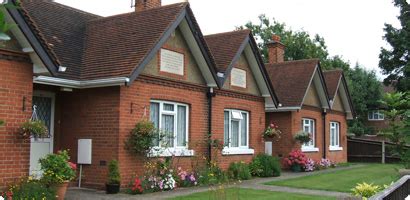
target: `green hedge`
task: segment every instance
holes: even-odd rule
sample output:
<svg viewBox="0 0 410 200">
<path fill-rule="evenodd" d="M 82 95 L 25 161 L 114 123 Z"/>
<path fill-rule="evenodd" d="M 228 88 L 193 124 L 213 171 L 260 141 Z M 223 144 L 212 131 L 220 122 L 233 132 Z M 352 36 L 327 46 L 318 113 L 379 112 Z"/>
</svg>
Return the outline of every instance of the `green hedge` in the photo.
<svg viewBox="0 0 410 200">
<path fill-rule="evenodd" d="M 273 177 L 280 176 L 281 172 L 281 169 L 280 162 L 279 158 L 270 156 L 266 154 L 260 154 L 253 158 L 253 159 L 249 166 L 252 175 L 262 177 Z"/>
</svg>

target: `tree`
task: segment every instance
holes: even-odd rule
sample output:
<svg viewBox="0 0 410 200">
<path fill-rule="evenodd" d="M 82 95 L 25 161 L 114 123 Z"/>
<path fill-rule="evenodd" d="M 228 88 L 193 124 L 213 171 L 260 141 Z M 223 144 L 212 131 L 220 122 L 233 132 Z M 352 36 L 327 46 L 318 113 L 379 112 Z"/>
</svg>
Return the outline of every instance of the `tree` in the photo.
<svg viewBox="0 0 410 200">
<path fill-rule="evenodd" d="M 379 66 L 382 70 L 382 74 L 388 75 L 384 82 L 386 85 L 390 85 L 394 81 L 398 81 L 394 85 L 398 91 L 409 91 L 410 89 L 410 22 L 410 7 L 409 3 L 404 0 L 394 0 L 394 5 L 400 9 L 400 14 L 398 17 L 402 28 L 395 28 L 390 24 L 386 24 L 384 29 L 385 33 L 384 38 L 389 44 L 391 47 L 391 49 L 381 48 Z"/>
<path fill-rule="evenodd" d="M 377 79 L 376 75 L 374 71 L 367 71 L 357 64 L 353 69 L 349 70 L 346 74 L 349 89 L 356 115 L 357 118 L 348 122 L 349 124 L 349 132 L 354 133 L 357 135 L 369 134 L 373 130 L 371 130 L 365 126 L 365 121 L 367 120 L 367 116 L 369 109 L 374 108 L 378 108 L 380 105 L 379 101 L 382 97 L 381 86 L 380 82 Z"/>
<path fill-rule="evenodd" d="M 249 22 L 243 26 L 238 27 L 238 29 L 242 29 L 247 28 L 251 30 L 255 36 L 262 54 L 262 56 L 266 63 L 268 56 L 268 52 L 267 45 L 271 40 L 273 34 L 277 35 L 281 37 L 281 41 L 286 47 L 284 58 L 287 61 L 314 58 L 319 58 L 323 69 L 341 68 L 345 70 L 349 69 L 349 63 L 343 60 L 341 56 L 329 56 L 326 44 L 324 38 L 317 34 L 311 37 L 309 33 L 305 31 L 294 31 L 287 28 L 285 23 L 281 23 L 273 19 L 272 21 L 263 14 L 259 16 L 259 24 L 254 24 Z"/>
</svg>

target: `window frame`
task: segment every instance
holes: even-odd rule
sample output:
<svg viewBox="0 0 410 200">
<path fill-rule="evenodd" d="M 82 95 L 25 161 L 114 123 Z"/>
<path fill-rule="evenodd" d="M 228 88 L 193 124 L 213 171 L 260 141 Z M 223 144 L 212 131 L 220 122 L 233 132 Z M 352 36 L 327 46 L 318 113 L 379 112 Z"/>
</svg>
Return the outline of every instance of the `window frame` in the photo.
<svg viewBox="0 0 410 200">
<path fill-rule="evenodd" d="M 249 112 L 241 110 L 233 109 L 224 109 L 224 115 L 225 113 L 225 112 L 229 112 L 229 120 L 228 135 L 229 139 L 228 146 L 224 146 L 231 149 L 237 148 L 238 149 L 249 149 Z M 232 121 L 237 121 L 239 125 L 238 132 L 238 147 L 233 147 L 231 146 L 232 140 L 231 142 L 232 134 Z M 246 144 L 245 146 L 241 146 L 241 133 L 242 129 L 241 122 L 242 120 L 246 120 Z M 234 119 L 232 116 L 232 112 L 239 112 L 243 117 L 243 114 L 246 114 L 246 119 Z M 224 128 L 225 126 L 225 119 L 224 121 Z M 225 133 L 224 136 L 225 137 Z M 225 142 L 225 138 L 224 139 Z"/>
<path fill-rule="evenodd" d="M 335 121 L 331 121 L 329 124 L 329 149 L 330 151 L 334 151 L 343 150 L 343 149 L 340 144 L 340 132 L 341 128 L 340 126 L 340 122 Z M 332 139 L 335 139 L 335 135 L 336 136 L 336 140 L 334 141 L 334 145 L 332 145 Z M 333 130 L 335 131 L 334 133 L 332 132 Z"/>
<path fill-rule="evenodd" d="M 383 121 L 384 119 L 384 113 L 380 110 L 372 110 L 368 112 L 368 120 L 371 121 Z M 377 115 L 377 119 L 376 117 Z"/>
<path fill-rule="evenodd" d="M 158 146 L 154 146 L 154 148 L 165 149 L 188 149 L 189 139 L 189 105 L 187 104 L 169 101 L 159 100 L 151 100 L 150 103 L 158 103 L 159 105 L 159 110 L 158 129 L 161 130 L 162 122 L 162 116 L 163 114 L 167 115 L 171 115 L 174 116 L 174 130 L 173 141 L 174 145 L 170 147 L 162 147 L 160 141 L 158 142 Z M 185 115 L 186 113 L 185 142 L 184 140 L 185 145 L 183 146 L 178 146 L 177 136 L 178 114 L 178 106 L 183 106 L 186 108 Z M 169 111 L 162 109 L 164 108 L 164 104 L 169 104 L 174 106 L 174 111 Z"/>
<path fill-rule="evenodd" d="M 309 132 L 312 136 L 311 145 L 302 144 L 301 147 L 302 151 L 305 152 L 316 152 L 320 150 L 316 147 L 316 120 L 312 118 L 302 118 L 301 122 L 302 130 L 303 131 L 305 131 L 305 127 L 308 126 L 311 132 Z M 305 123 L 306 121 L 310 123 Z M 314 123 L 311 123 L 312 122 Z"/>
</svg>

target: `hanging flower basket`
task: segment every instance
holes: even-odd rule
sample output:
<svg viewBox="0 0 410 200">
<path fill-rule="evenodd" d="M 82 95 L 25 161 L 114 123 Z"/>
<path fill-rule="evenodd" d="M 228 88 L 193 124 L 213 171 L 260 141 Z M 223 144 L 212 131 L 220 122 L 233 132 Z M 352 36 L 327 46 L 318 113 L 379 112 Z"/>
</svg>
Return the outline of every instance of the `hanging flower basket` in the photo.
<svg viewBox="0 0 410 200">
<path fill-rule="evenodd" d="M 37 139 L 37 138 L 41 138 L 48 137 L 48 129 L 44 122 L 39 120 L 30 120 L 23 123 L 20 128 L 20 132 L 23 137 L 28 137 L 30 136 Z"/>
<path fill-rule="evenodd" d="M 301 132 L 299 132 L 295 135 L 294 139 L 298 141 L 302 144 L 304 144 L 308 142 L 312 139 L 311 136 L 311 134 L 307 132 L 299 131 Z"/>
<path fill-rule="evenodd" d="M 265 130 L 262 134 L 262 137 L 266 140 L 280 139 L 281 135 L 282 132 L 278 129 L 279 127 L 273 123 L 271 123 Z"/>
</svg>

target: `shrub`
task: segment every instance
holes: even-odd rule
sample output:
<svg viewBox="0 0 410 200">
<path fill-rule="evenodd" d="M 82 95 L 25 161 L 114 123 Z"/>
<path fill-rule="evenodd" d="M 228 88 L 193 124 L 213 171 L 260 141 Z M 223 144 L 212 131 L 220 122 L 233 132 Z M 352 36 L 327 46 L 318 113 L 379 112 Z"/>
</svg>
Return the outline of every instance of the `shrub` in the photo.
<svg viewBox="0 0 410 200">
<path fill-rule="evenodd" d="M 182 169 L 182 167 L 178 167 L 177 176 L 177 182 L 180 187 L 187 187 L 194 186 L 198 184 L 197 180 L 197 176 L 196 173 L 192 172 L 190 172 L 190 173 L 185 170 Z"/>
<path fill-rule="evenodd" d="M 315 164 L 314 160 L 313 160 L 309 158 L 308 158 L 304 166 L 303 165 L 304 171 L 311 172 L 309 171 L 314 171 L 315 169 Z"/>
<path fill-rule="evenodd" d="M 256 176 L 265 177 L 280 176 L 281 172 L 280 163 L 278 158 L 270 156 L 266 154 L 260 154 L 253 158 L 253 159 L 250 165 L 251 174 Z"/>
<path fill-rule="evenodd" d="M 379 192 L 381 189 L 381 187 L 377 185 L 369 184 L 364 182 L 362 183 L 358 183 L 355 188 L 352 189 L 352 191 L 353 195 L 358 196 L 360 196 L 364 198 L 367 198 L 372 196 Z"/>
<path fill-rule="evenodd" d="M 73 180 L 76 176 L 76 165 L 72 163 L 69 162 L 69 158 L 68 151 L 65 150 L 57 152 L 57 154 L 49 154 L 45 157 L 40 159 L 39 161 L 41 165 L 41 169 L 43 172 L 43 176 L 40 180 L 47 185 L 51 185 L 63 183 L 63 182 Z"/>
<path fill-rule="evenodd" d="M 108 178 L 107 183 L 110 184 L 120 184 L 121 179 L 119 170 L 118 161 L 116 160 L 111 160 L 108 167 Z"/>
<path fill-rule="evenodd" d="M 224 183 L 228 181 L 228 177 L 226 173 L 220 168 L 219 167 L 216 162 L 210 162 L 209 165 L 199 172 L 199 176 L 198 180 L 199 184 L 204 185 L 213 185 L 220 184 Z"/>
<path fill-rule="evenodd" d="M 56 199 L 56 194 L 54 190 L 44 185 L 37 181 L 26 181 L 28 182 L 24 182 L 19 185 L 13 187 L 7 192 L 5 192 L 9 194 L 4 196 L 6 200 L 11 199 L 39 199 L 52 200 Z"/>
<path fill-rule="evenodd" d="M 294 170 L 299 167 L 300 168 L 306 165 L 307 159 L 306 155 L 298 149 L 299 150 L 293 150 L 293 151 L 289 153 L 288 157 L 284 159 L 285 164 L 293 170 Z"/>
<path fill-rule="evenodd" d="M 153 141 L 158 140 L 159 138 L 159 133 L 152 122 L 145 120 L 144 120 L 137 123 L 134 128 L 131 132 L 128 138 L 125 142 L 125 148 L 130 152 L 136 155 L 139 155 L 146 156 L 150 151 L 153 146 Z"/>
<path fill-rule="evenodd" d="M 133 182 L 131 183 L 131 187 L 128 192 L 128 193 L 133 194 L 142 194 L 144 191 L 142 183 L 143 183 L 141 179 L 139 177 L 135 177 Z"/>
<path fill-rule="evenodd" d="M 228 169 L 228 172 L 229 178 L 236 180 L 248 180 L 251 178 L 251 174 L 248 165 L 242 161 L 240 162 L 235 162 L 231 163 Z"/>
</svg>

